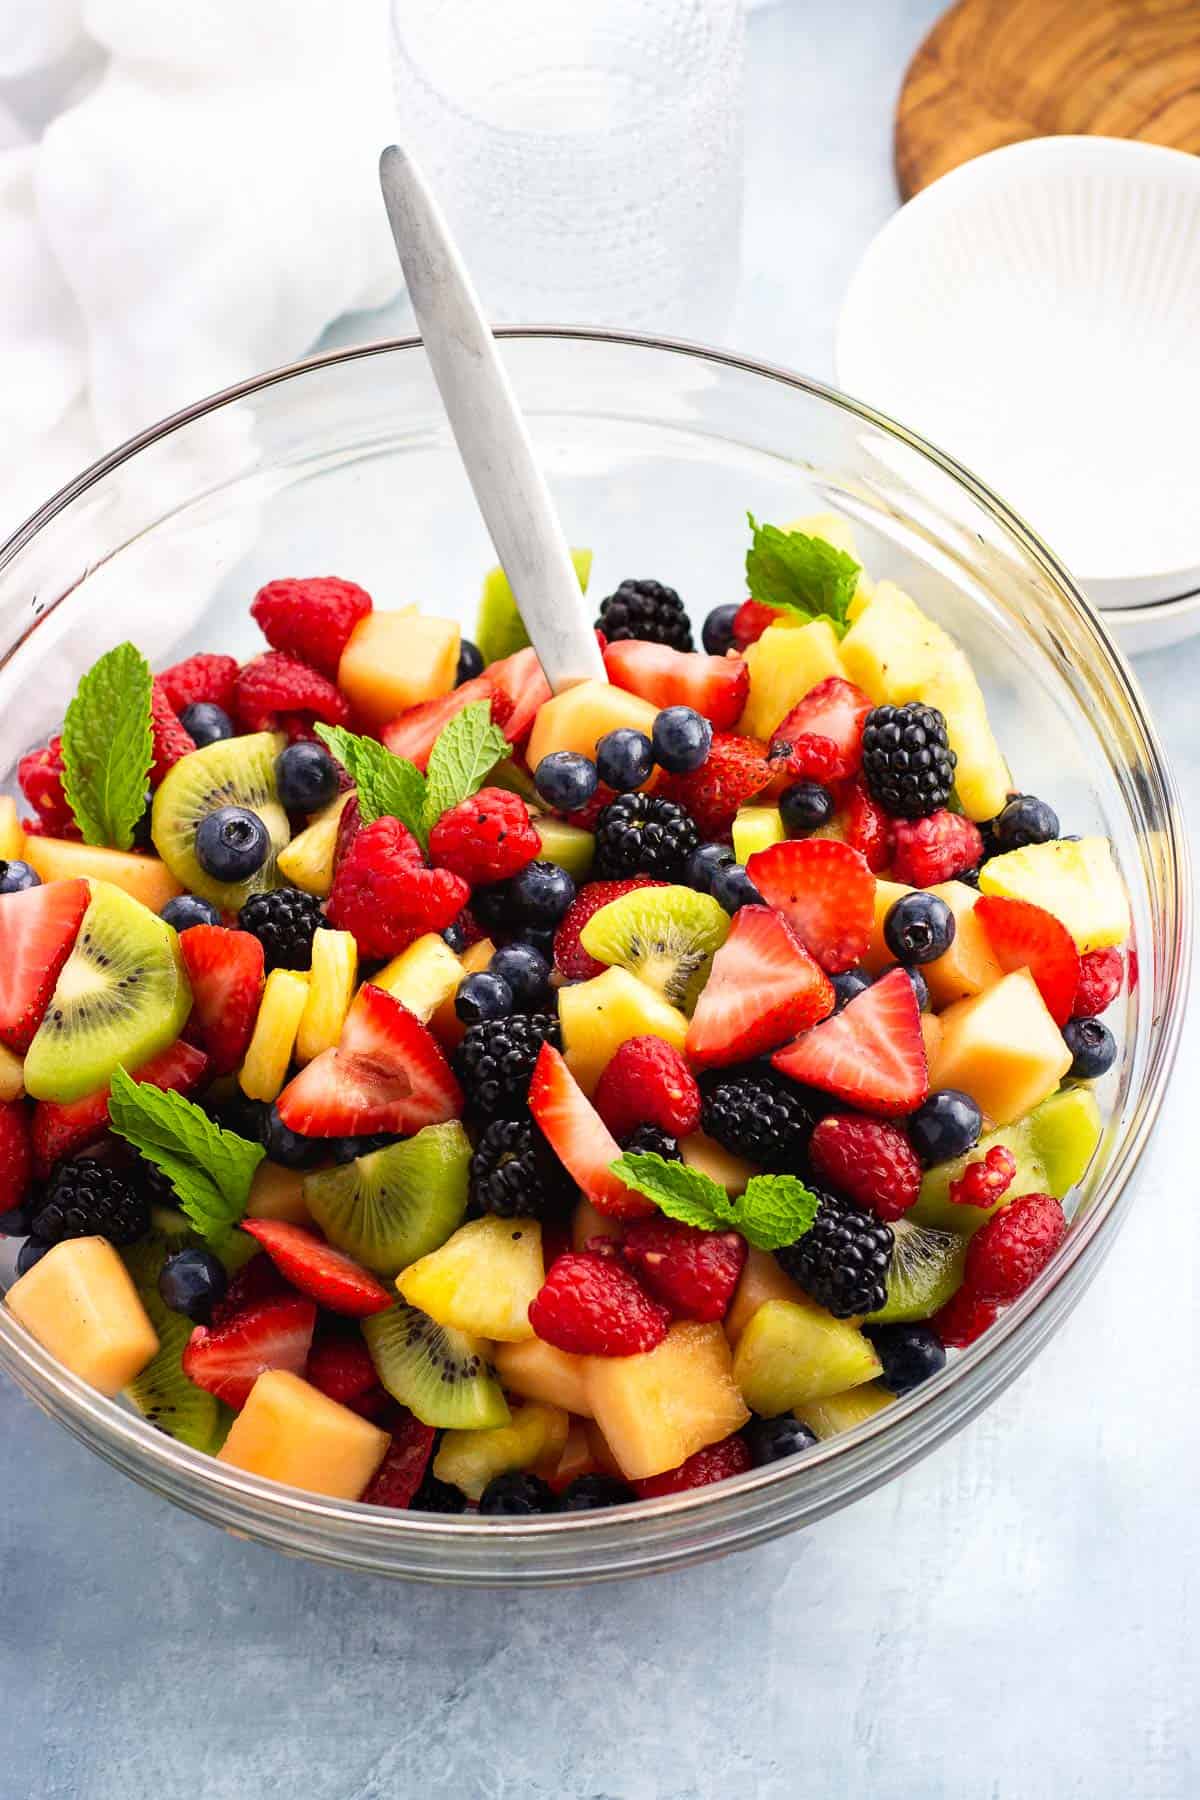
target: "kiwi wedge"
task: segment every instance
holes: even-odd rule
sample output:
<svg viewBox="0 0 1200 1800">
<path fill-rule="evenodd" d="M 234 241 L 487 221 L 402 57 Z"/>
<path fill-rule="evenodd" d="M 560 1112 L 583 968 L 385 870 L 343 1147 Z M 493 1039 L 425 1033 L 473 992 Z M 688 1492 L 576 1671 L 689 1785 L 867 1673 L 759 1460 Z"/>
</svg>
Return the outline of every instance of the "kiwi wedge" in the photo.
<svg viewBox="0 0 1200 1800">
<path fill-rule="evenodd" d="M 505 658 L 528 646 L 530 640 L 503 568 L 493 567 L 484 578 L 475 626 L 474 639 L 486 665 Z M 586 592 L 592 564 L 592 550 L 583 548 L 570 551 L 581 589 Z"/>
<path fill-rule="evenodd" d="M 154 796 L 151 825 L 152 839 L 160 857 L 184 888 L 205 898 L 224 911 L 237 912 L 251 894 L 280 886 L 276 868 L 277 854 L 291 840 L 288 816 L 278 800 L 275 778 L 275 760 L 286 741 L 282 735 L 264 732 L 215 742 L 185 756 L 169 771 Z M 240 806 L 256 812 L 266 825 L 272 846 L 262 867 L 243 883 L 221 883 L 203 871 L 194 851 L 197 826 L 210 813 L 226 806 Z"/>
<path fill-rule="evenodd" d="M 594 913 L 581 932 L 582 949 L 602 963 L 623 967 L 662 995 L 672 1005 L 690 1012 L 707 980 L 714 953 L 726 939 L 732 920 L 715 899 L 680 884 L 657 888 L 641 888 L 622 895 Z"/>
<path fill-rule="evenodd" d="M 75 942 L 24 1062 L 25 1091 L 35 1099 L 63 1102 L 74 1101 L 107 1085 L 118 1065 L 135 1068 L 175 1041 L 190 1011 L 191 993 L 174 929 L 124 891 L 106 882 L 93 882 L 92 897 Z"/>
<path fill-rule="evenodd" d="M 189 1446 L 213 1455 L 224 1438 L 228 1415 L 215 1396 L 193 1384 L 182 1372 L 181 1358 L 194 1326 L 186 1317 L 166 1307 L 158 1291 L 158 1278 L 165 1259 L 192 1241 L 186 1219 L 161 1208 L 155 1208 L 151 1233 L 123 1252 L 123 1259 L 159 1339 L 159 1351 L 124 1392 L 139 1411 L 154 1425 Z"/>
<path fill-rule="evenodd" d="M 362 1321 L 362 1330 L 381 1382 L 395 1400 L 408 1407 L 422 1423 L 439 1428 L 487 1428 L 508 1425 L 511 1415 L 502 1390 L 488 1359 L 486 1342 L 438 1324 L 415 1308 L 401 1303 Z"/>
<path fill-rule="evenodd" d="M 302 1195 L 312 1217 L 332 1243 L 381 1276 L 392 1277 L 413 1262 L 440 1248 L 463 1221 L 467 1207 L 470 1143 L 460 1122 L 453 1121 L 425 1127 L 412 1138 L 392 1144 L 341 1166 L 315 1171 L 304 1179 Z"/>
<path fill-rule="evenodd" d="M 942 1231 L 912 1221 L 907 1217 L 894 1221 L 895 1246 L 888 1278 L 887 1299 L 883 1307 L 870 1315 L 871 1323 L 913 1322 L 928 1318 L 950 1299 L 961 1283 L 966 1249 L 965 1239 L 958 1233 Z"/>
<path fill-rule="evenodd" d="M 1046 1192 L 1062 1199 L 1084 1175 L 1102 1135 L 1102 1119 L 1094 1094 L 1086 1087 L 1067 1087 L 1056 1091 L 1021 1119 L 987 1134 L 964 1156 L 926 1170 L 917 1203 L 909 1217 L 917 1222 L 966 1235 L 974 1234 L 998 1209 L 1027 1193 Z M 950 1201 L 950 1184 L 961 1176 L 969 1163 L 983 1159 L 990 1149 L 999 1145 L 1011 1150 L 1017 1169 L 1010 1185 L 992 1207 L 979 1208 Z"/>
</svg>

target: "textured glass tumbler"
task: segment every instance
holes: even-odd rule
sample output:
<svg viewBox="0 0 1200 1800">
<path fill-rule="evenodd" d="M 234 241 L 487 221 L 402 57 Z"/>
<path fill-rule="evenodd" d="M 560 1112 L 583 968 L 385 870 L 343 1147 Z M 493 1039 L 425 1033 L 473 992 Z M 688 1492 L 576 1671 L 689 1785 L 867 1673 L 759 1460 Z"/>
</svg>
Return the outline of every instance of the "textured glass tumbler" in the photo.
<svg viewBox="0 0 1200 1800">
<path fill-rule="evenodd" d="M 683 336 L 721 336 L 732 309 L 741 257 L 743 0 L 391 0 L 398 137 L 425 166 L 459 239 L 489 315 L 500 322 L 535 319 L 642 327 Z"/>
</svg>

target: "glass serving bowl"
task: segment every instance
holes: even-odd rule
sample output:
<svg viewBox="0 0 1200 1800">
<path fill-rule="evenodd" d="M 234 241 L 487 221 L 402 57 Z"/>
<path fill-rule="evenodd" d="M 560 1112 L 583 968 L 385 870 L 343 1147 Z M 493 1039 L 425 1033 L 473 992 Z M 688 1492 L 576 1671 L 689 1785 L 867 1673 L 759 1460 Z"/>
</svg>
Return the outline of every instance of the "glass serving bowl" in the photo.
<svg viewBox="0 0 1200 1800">
<path fill-rule="evenodd" d="M 594 547 L 597 597 L 628 575 L 657 575 L 681 589 L 698 621 L 714 603 L 741 598 L 747 510 L 778 523 L 827 507 L 852 517 L 867 571 L 895 578 L 959 638 L 980 674 L 1018 785 L 1050 798 L 1071 831 L 1107 833 L 1131 895 L 1139 979 L 1121 1003 L 1120 1055 L 1100 1094 L 1111 1118 L 1062 1247 L 1040 1279 L 982 1340 L 926 1384 L 855 1430 L 786 1461 L 709 1488 L 616 1511 L 523 1520 L 423 1516 L 326 1501 L 240 1473 L 182 1446 L 71 1377 L 0 1306 L 0 1364 L 35 1401 L 105 1458 L 162 1496 L 227 1529 L 324 1562 L 396 1576 L 497 1585 L 579 1581 L 654 1571 L 750 1545 L 820 1517 L 891 1478 L 969 1420 L 1028 1363 L 1091 1281 L 1131 1200 L 1130 1182 L 1163 1098 L 1181 1026 L 1191 931 L 1187 852 L 1174 784 L 1130 673 L 1068 575 L 1022 521 L 954 462 L 863 405 L 788 372 L 698 347 L 586 330 L 515 328 L 503 331 L 504 353 L 571 541 Z M 80 674 L 105 647 L 128 635 L 159 665 L 202 647 L 249 655 L 259 642 L 246 610 L 255 588 L 272 576 L 336 571 L 364 584 L 383 608 L 409 602 L 471 622 L 482 571 L 494 561 L 417 340 L 344 350 L 274 372 L 201 402 L 118 449 L 53 498 L 0 549 L 0 767 L 10 784 L 17 757 L 56 728 Z M 0 1239 L 0 1290 L 13 1280 L 13 1246 Z"/>
</svg>

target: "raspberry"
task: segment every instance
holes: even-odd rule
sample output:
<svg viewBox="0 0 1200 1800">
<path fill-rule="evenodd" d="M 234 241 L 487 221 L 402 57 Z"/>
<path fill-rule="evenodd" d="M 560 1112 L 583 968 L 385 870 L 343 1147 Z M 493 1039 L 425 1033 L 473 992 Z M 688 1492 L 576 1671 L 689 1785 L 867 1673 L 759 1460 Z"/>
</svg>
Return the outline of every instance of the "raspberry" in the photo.
<svg viewBox="0 0 1200 1800">
<path fill-rule="evenodd" d="M 585 806 L 564 815 L 568 823 L 588 831 L 594 831 L 599 816 L 608 805 L 618 797 L 617 791 L 609 787 L 604 782 L 598 782 L 595 792 Z"/>
<path fill-rule="evenodd" d="M 843 778 L 845 773 L 842 752 L 832 739 L 817 733 L 803 733 L 780 747 L 769 759 L 774 774 L 785 774 L 789 780 L 810 780 L 828 785 Z"/>
<path fill-rule="evenodd" d="M 1123 966 L 1120 952 L 1112 947 L 1088 952 L 1081 959 L 1079 983 L 1072 1009 L 1072 1017 L 1094 1017 L 1104 1012 L 1120 993 L 1123 979 Z"/>
<path fill-rule="evenodd" d="M 1059 1201 L 1046 1193 L 1021 1196 L 992 1217 L 970 1240 L 965 1263 L 965 1284 L 980 1298 L 1000 1302 L 1013 1301 L 1029 1286 L 1046 1265 L 1066 1234 L 1066 1222 Z"/>
<path fill-rule="evenodd" d="M 155 679 L 152 687 L 151 708 L 151 726 L 154 758 L 149 775 L 150 786 L 157 787 L 173 765 L 196 749 L 196 743 L 180 722 L 160 681 Z"/>
<path fill-rule="evenodd" d="M 725 1318 L 747 1257 L 747 1241 L 734 1231 L 710 1232 L 662 1216 L 632 1221 L 626 1233 L 622 1254 L 649 1291 L 676 1315 L 710 1323 Z"/>
<path fill-rule="evenodd" d="M 1016 1161 L 1011 1151 L 1000 1145 L 995 1145 L 984 1156 L 969 1163 L 960 1177 L 950 1182 L 948 1196 L 951 1203 L 971 1205 L 978 1207 L 990 1207 L 1007 1191 L 1016 1174 Z"/>
<path fill-rule="evenodd" d="M 743 1473 L 753 1466 L 749 1448 L 740 1436 L 735 1435 L 696 1452 L 677 1468 L 631 1483 L 640 1499 L 648 1499 L 679 1493 Z"/>
<path fill-rule="evenodd" d="M 529 1321 L 538 1337 L 564 1351 L 580 1355 L 626 1356 L 654 1349 L 665 1337 L 672 1318 L 666 1307 L 650 1297 L 630 1273 L 614 1260 L 584 1253 L 569 1252 L 555 1260 L 541 1289 L 529 1306 Z"/>
<path fill-rule="evenodd" d="M 352 932 L 364 958 L 390 958 L 426 933 L 443 931 L 457 915 L 471 895 L 467 882 L 449 870 L 426 868 L 415 840 L 398 820 L 386 815 L 359 830 L 336 869 L 326 913 L 332 926 Z"/>
<path fill-rule="evenodd" d="M 406 1509 L 411 1505 L 424 1479 L 433 1454 L 437 1434 L 434 1428 L 424 1425 L 409 1412 L 403 1411 L 394 1427 L 391 1443 L 379 1467 L 362 1496 L 364 1504 Z"/>
<path fill-rule="evenodd" d="M 977 867 L 983 858 L 984 845 L 978 827 L 966 817 L 940 809 L 917 820 L 899 819 L 893 821 L 894 842 L 893 877 L 895 881 L 916 887 L 927 887 L 941 883 Z"/>
<path fill-rule="evenodd" d="M 200 703 L 214 704 L 232 716 L 238 662 L 231 656 L 207 653 L 199 653 L 171 666 L 156 678 L 175 713 L 180 713 L 189 705 Z"/>
<path fill-rule="evenodd" d="M 982 1298 L 965 1284 L 950 1299 L 928 1322 L 943 1345 L 949 1348 L 966 1348 L 995 1322 L 1000 1309 L 993 1301 Z"/>
<path fill-rule="evenodd" d="M 62 785 L 63 767 L 60 736 L 53 736 L 47 745 L 22 757 L 18 764 L 18 781 L 25 798 L 35 809 L 45 834 L 53 836 L 76 837 L 80 835 Z"/>
<path fill-rule="evenodd" d="M 917 1201 L 922 1177 L 921 1165 L 903 1130 L 896 1123 L 847 1112 L 826 1115 L 814 1128 L 808 1148 L 813 1171 L 847 1197 L 888 1223 L 900 1217 Z"/>
<path fill-rule="evenodd" d="M 622 895 L 637 888 L 667 885 L 643 875 L 624 880 L 592 882 L 582 887 L 557 928 L 554 944 L 554 961 L 559 972 L 570 981 L 586 980 L 603 973 L 606 966 L 590 956 L 580 945 L 580 934 L 590 918 L 601 908 Z"/>
<path fill-rule="evenodd" d="M 752 599 L 747 599 L 738 608 L 733 621 L 733 641 L 735 649 L 742 651 L 761 637 L 766 630 L 784 616 L 781 610 Z"/>
<path fill-rule="evenodd" d="M 304 720 L 318 719 L 330 725 L 346 725 L 349 721 L 349 709 L 341 694 L 325 676 L 297 657 L 287 652 L 272 650 L 251 661 L 240 670 L 235 686 L 234 708 L 237 721 L 245 731 L 254 732 L 279 728 L 282 715 L 301 715 Z"/>
<path fill-rule="evenodd" d="M 716 838 L 728 833 L 738 810 L 771 782 L 773 772 L 760 740 L 729 733 L 715 733 L 706 762 L 694 771 L 663 777 L 655 790 L 656 796 L 674 800 L 691 814 L 703 838 Z"/>
<path fill-rule="evenodd" d="M 860 781 L 850 787 L 844 806 L 845 843 L 860 853 L 873 873 L 879 874 L 891 861 L 894 848 L 894 822 L 870 796 Z"/>
<path fill-rule="evenodd" d="M 432 862 L 457 874 L 474 885 L 502 880 L 514 875 L 540 854 L 541 839 L 531 823 L 527 806 L 518 795 L 497 788 L 487 787 L 443 813 L 430 834 L 430 855 Z"/>
<path fill-rule="evenodd" d="M 700 1091 L 685 1061 L 674 1047 L 652 1034 L 631 1038 L 621 1045 L 605 1067 L 595 1091 L 593 1103 L 612 1134 L 621 1141 L 642 1124 L 656 1125 L 676 1139 L 698 1130 L 701 1108 Z"/>
<path fill-rule="evenodd" d="M 274 650 L 293 653 L 330 679 L 335 681 L 341 655 L 357 623 L 372 610 L 372 597 L 357 584 L 335 577 L 297 579 L 280 579 L 268 583 L 257 592 L 249 611 Z"/>
<path fill-rule="evenodd" d="M 350 1404 L 371 1392 L 378 1384 L 378 1374 L 361 1335 L 356 1328 L 352 1331 L 332 1331 L 318 1339 L 309 1354 L 306 1377 L 310 1383 L 330 1398 L 342 1404 Z"/>
</svg>

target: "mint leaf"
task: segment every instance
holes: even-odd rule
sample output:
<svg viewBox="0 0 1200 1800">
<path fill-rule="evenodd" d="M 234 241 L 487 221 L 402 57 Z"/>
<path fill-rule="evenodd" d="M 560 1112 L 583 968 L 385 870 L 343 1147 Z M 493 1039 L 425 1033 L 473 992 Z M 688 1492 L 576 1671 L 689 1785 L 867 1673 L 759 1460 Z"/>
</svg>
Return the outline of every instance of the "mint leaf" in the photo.
<svg viewBox="0 0 1200 1800">
<path fill-rule="evenodd" d="M 121 1066 L 114 1073 L 108 1098 L 111 1127 L 167 1176 L 175 1190 L 181 1208 L 200 1235 L 217 1250 L 244 1216 L 253 1175 L 266 1150 L 215 1124 L 202 1109 L 178 1093 L 133 1081 Z"/>
<path fill-rule="evenodd" d="M 511 747 L 503 732 L 492 721 L 489 702 L 482 700 L 468 705 L 446 723 L 435 742 L 428 761 L 422 822 L 427 833 L 444 813 L 479 790 L 494 767 L 509 756 Z"/>
<path fill-rule="evenodd" d="M 394 755 L 375 739 L 357 735 L 340 727 L 317 723 L 315 730 L 332 754 L 343 764 L 355 785 L 363 824 L 367 825 L 384 816 L 395 817 L 403 823 L 424 849 L 427 835 L 423 823 L 426 782 L 420 771 L 408 760 Z"/>
<path fill-rule="evenodd" d="M 66 712 L 62 733 L 63 789 L 85 843 L 127 850 L 132 846 L 134 828 L 144 812 L 149 771 L 154 757 L 150 717 L 152 678 L 148 663 L 132 643 L 124 642 L 102 656 L 82 678 Z"/>
<path fill-rule="evenodd" d="M 745 560 L 748 591 L 754 600 L 782 609 L 803 623 L 824 615 L 831 620 L 840 637 L 847 626 L 847 610 L 857 588 L 860 566 L 853 558 L 824 539 L 795 531 L 784 531 L 770 524 L 760 526 L 752 514 L 747 514 L 754 538 Z"/>
<path fill-rule="evenodd" d="M 626 1153 L 612 1165 L 613 1171 L 630 1187 L 650 1198 L 666 1216 L 706 1231 L 736 1230 L 753 1246 L 769 1252 L 794 1242 L 812 1226 L 820 1198 L 793 1175 L 757 1175 L 751 1178 L 743 1195 L 731 1201 L 725 1189 L 707 1175 L 684 1164 L 667 1161 L 653 1153 Z"/>
<path fill-rule="evenodd" d="M 795 1176 L 783 1174 L 754 1175 L 733 1207 L 735 1228 L 754 1246 L 765 1251 L 772 1251 L 794 1242 L 812 1226 L 820 1203 L 819 1197 Z"/>
</svg>

